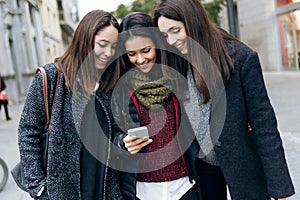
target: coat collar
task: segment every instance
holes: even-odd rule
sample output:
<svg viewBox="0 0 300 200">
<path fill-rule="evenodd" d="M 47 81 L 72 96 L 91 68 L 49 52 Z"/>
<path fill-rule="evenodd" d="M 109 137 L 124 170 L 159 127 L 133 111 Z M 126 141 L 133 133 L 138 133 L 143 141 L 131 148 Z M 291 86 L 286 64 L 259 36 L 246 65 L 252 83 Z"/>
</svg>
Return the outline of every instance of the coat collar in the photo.
<svg viewBox="0 0 300 200">
<path fill-rule="evenodd" d="M 225 39 L 225 44 L 228 50 L 228 52 L 231 58 L 232 57 L 236 54 L 235 42 L 234 41 L 226 40 Z"/>
</svg>

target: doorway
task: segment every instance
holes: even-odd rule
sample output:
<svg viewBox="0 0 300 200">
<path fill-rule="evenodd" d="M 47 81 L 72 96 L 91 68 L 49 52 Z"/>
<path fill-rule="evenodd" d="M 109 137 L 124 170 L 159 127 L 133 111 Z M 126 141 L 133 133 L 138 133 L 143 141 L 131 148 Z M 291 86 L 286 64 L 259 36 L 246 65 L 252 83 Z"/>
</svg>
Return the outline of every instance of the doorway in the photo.
<svg viewBox="0 0 300 200">
<path fill-rule="evenodd" d="M 282 69 L 299 69 L 300 55 L 300 12 L 299 10 L 295 10 L 278 16 L 278 22 L 280 41 L 281 58 L 282 64 L 281 62 Z"/>
</svg>

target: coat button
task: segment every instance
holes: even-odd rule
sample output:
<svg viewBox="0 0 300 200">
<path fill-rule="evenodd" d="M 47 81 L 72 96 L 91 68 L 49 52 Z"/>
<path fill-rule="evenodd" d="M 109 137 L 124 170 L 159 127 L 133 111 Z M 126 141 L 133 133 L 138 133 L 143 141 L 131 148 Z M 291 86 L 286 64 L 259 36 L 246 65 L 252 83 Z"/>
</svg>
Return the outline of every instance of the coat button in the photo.
<svg viewBox="0 0 300 200">
<path fill-rule="evenodd" d="M 221 145 L 221 142 L 219 141 L 217 141 L 215 145 L 218 147 L 222 146 Z"/>
</svg>

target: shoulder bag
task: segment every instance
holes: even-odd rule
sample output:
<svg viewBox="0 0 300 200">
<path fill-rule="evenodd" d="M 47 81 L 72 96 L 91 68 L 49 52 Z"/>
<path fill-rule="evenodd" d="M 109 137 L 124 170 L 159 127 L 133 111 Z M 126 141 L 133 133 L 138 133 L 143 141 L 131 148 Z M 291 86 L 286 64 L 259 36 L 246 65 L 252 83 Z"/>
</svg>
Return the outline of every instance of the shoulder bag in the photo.
<svg viewBox="0 0 300 200">
<path fill-rule="evenodd" d="M 1 83 L 2 81 L 0 77 L 0 101 L 8 101 L 8 97 L 5 91 L 6 90 L 2 90 L 2 86 Z"/>
</svg>

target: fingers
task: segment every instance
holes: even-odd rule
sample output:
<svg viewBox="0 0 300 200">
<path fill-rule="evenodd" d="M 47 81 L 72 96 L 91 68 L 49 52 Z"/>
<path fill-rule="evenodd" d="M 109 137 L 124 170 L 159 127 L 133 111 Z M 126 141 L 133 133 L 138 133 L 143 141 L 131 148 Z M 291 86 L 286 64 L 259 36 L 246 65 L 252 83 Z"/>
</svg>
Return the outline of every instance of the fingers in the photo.
<svg viewBox="0 0 300 200">
<path fill-rule="evenodd" d="M 123 140 L 123 141 L 125 144 L 125 146 L 130 153 L 132 154 L 137 153 L 145 146 L 151 143 L 152 141 L 152 139 L 150 139 L 146 136 L 140 138 L 136 138 L 136 136 L 131 135 L 127 135 Z"/>
</svg>

